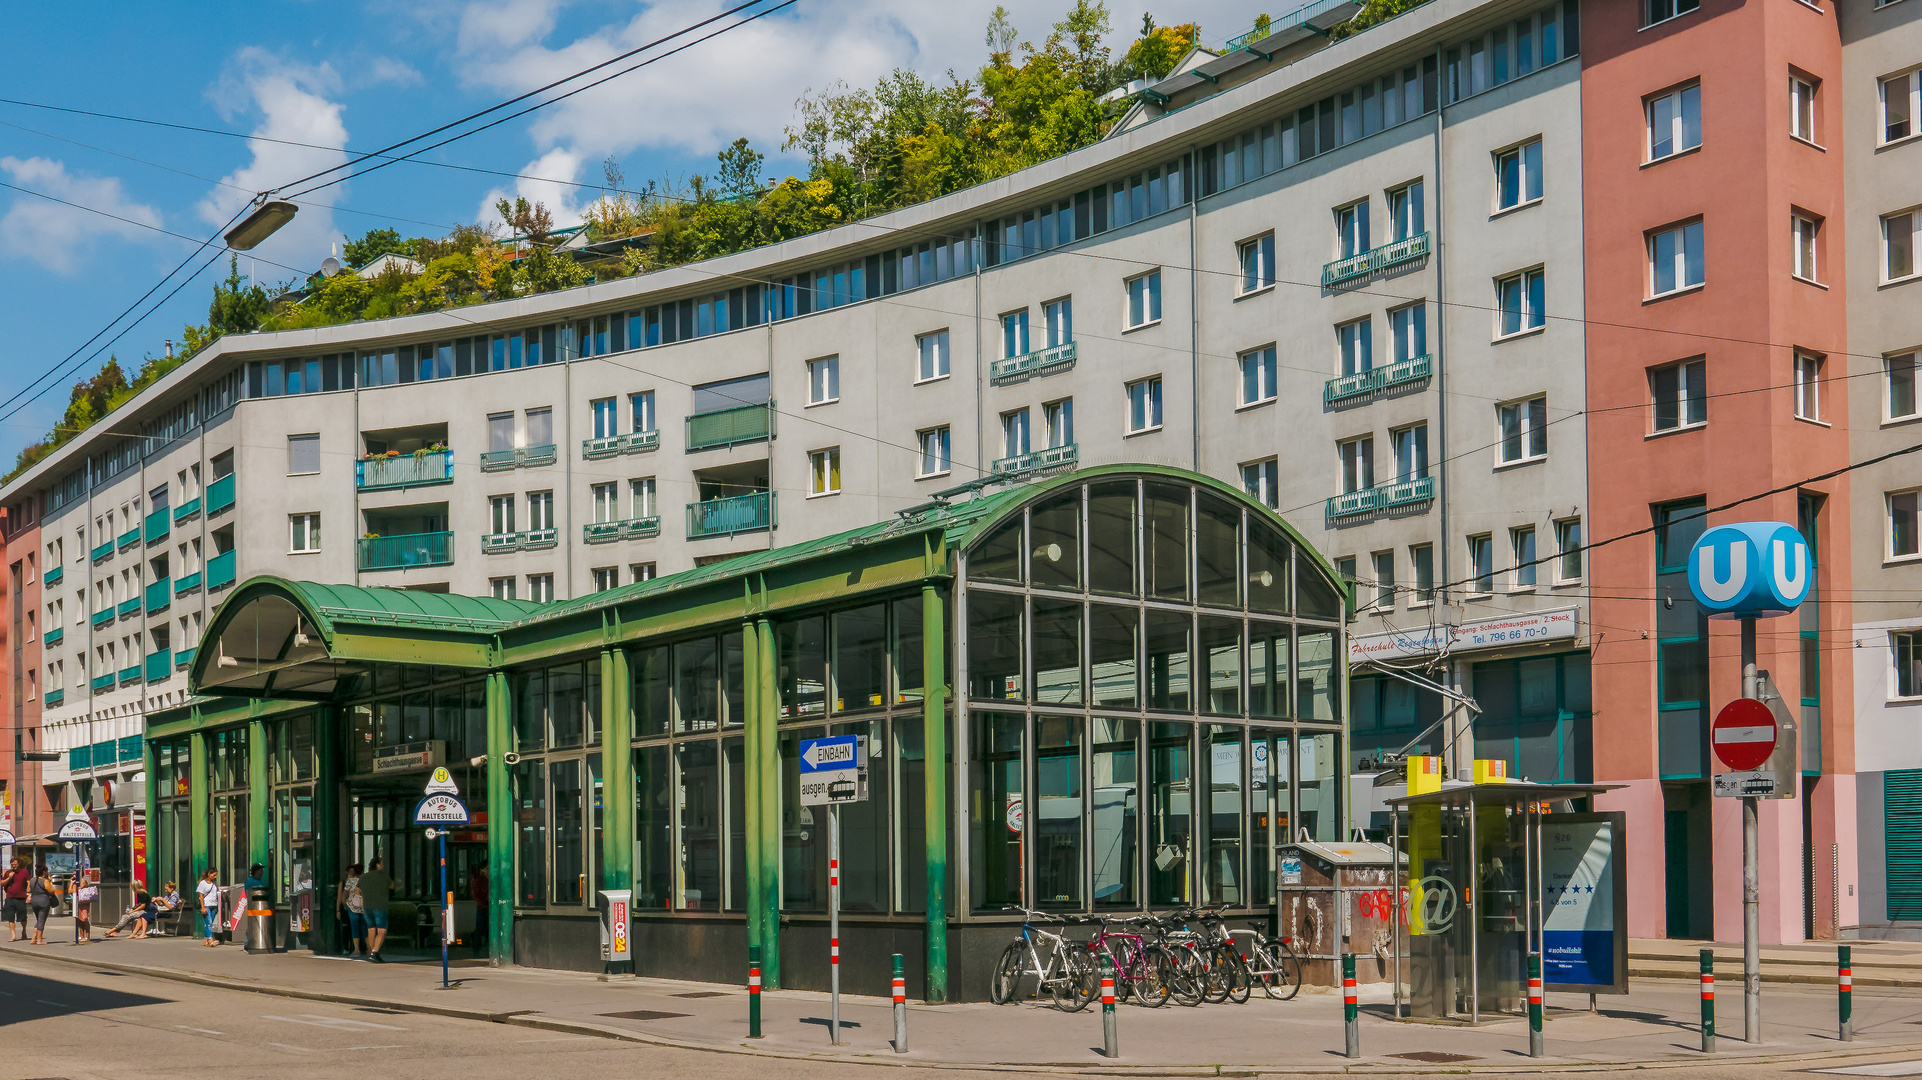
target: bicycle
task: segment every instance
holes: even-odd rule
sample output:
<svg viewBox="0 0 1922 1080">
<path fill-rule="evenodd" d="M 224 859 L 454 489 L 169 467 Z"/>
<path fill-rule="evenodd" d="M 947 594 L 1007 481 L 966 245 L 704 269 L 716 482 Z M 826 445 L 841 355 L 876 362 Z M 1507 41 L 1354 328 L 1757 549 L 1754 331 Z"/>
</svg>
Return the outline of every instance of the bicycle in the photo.
<svg viewBox="0 0 1922 1080">
<path fill-rule="evenodd" d="M 1184 1005 L 1197 1006 L 1203 1002 L 1222 1003 L 1234 992 L 1235 970 L 1233 959 L 1217 950 L 1214 942 L 1186 925 L 1186 920 L 1200 914 L 1195 908 L 1185 908 L 1156 917 L 1155 924 L 1161 935 L 1161 943 L 1172 955 L 1176 964 L 1172 993 Z"/>
<path fill-rule="evenodd" d="M 1224 919 L 1219 930 L 1232 944 L 1237 935 L 1246 935 L 1251 939 L 1246 949 L 1235 948 L 1234 952 L 1250 981 L 1259 983 L 1268 998 L 1278 1000 L 1290 1000 L 1298 993 L 1301 986 L 1302 961 L 1292 948 L 1292 937 L 1270 938 L 1257 927 L 1241 929 L 1226 927 Z"/>
<path fill-rule="evenodd" d="M 1099 981 L 1090 954 L 1082 943 L 1070 941 L 1063 934 L 1053 933 L 1036 925 L 1039 920 L 1065 924 L 1069 919 L 1008 904 L 1002 910 L 1020 912 L 1025 917 L 1019 936 L 1005 948 L 995 968 L 990 988 L 990 998 L 995 1005 L 1006 1004 L 1018 998 L 1022 980 L 1030 975 L 1036 978 L 1035 996 L 1047 992 L 1055 1008 L 1065 1012 L 1074 1012 L 1086 1007 L 1098 991 Z M 1047 956 L 1045 964 L 1036 937 L 1045 941 Z"/>
<path fill-rule="evenodd" d="M 1095 969 L 1099 968 L 1098 958 L 1105 955 L 1113 966 L 1117 998 L 1124 1001 L 1134 995 L 1144 1007 L 1161 1007 L 1170 997 L 1173 978 L 1173 960 L 1166 950 L 1148 943 L 1141 934 L 1112 932 L 1110 925 L 1128 925 L 1144 921 L 1142 917 L 1120 918 L 1109 916 L 1098 916 L 1099 929 L 1090 941 L 1079 944 L 1094 961 Z"/>
</svg>

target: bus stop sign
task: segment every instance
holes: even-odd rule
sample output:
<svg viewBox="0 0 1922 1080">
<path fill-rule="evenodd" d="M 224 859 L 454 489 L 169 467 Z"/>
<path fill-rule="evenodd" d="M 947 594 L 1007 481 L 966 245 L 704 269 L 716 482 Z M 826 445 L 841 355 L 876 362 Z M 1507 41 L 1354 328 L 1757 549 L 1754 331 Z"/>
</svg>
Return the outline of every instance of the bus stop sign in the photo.
<svg viewBox="0 0 1922 1080">
<path fill-rule="evenodd" d="M 1711 742 L 1716 755 L 1730 770 L 1747 771 L 1758 769 L 1768 761 L 1775 751 L 1778 733 L 1773 715 L 1764 702 L 1746 698 L 1732 700 L 1719 711 L 1712 724 Z"/>
</svg>

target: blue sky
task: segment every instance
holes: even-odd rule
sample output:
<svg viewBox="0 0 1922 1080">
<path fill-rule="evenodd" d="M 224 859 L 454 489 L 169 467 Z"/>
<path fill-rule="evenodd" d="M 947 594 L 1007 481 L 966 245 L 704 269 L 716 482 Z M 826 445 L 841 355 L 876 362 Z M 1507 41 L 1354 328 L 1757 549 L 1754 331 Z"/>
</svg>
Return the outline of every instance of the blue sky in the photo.
<svg viewBox="0 0 1922 1080">
<path fill-rule="evenodd" d="M 92 207 L 141 224 L 122 222 L 0 187 L 0 282 L 11 338 L 0 372 L 0 401 L 13 396 L 72 352 L 182 259 L 194 244 L 153 229 L 204 238 L 255 193 L 502 101 L 725 10 L 722 0 L 486 0 L 148 3 L 75 18 L 74 6 L 30 1 L 11 8 L 9 70 L 0 97 L 171 122 L 261 138 L 206 134 L 0 103 L 0 182 Z M 611 155 L 635 183 L 711 169 L 716 150 L 744 134 L 768 157 L 771 173 L 799 167 L 779 149 L 797 97 L 838 80 L 861 87 L 897 66 L 971 74 L 984 59 L 983 31 L 993 0 L 800 0 L 794 6 L 563 102 L 432 152 L 430 160 L 558 180 L 597 184 Z M 501 193 L 543 199 L 563 221 L 573 220 L 596 192 L 540 181 L 405 163 L 308 195 L 296 221 L 239 262 L 265 284 L 305 276 L 342 237 L 389 225 L 405 235 L 435 235 L 482 218 Z M 188 322 L 201 323 L 223 258 L 110 347 L 131 370 Z M 71 384 L 96 370 L 104 352 L 21 411 L 0 420 L 0 469 L 57 418 Z M 1261 6 L 1218 0 L 1149 4 L 1161 23 L 1199 19 L 1214 37 L 1252 23 Z M 1040 38 L 1071 2 L 1008 3 L 1024 36 Z M 1114 5 L 1115 46 L 1122 49 L 1140 24 L 1140 4 Z"/>
</svg>

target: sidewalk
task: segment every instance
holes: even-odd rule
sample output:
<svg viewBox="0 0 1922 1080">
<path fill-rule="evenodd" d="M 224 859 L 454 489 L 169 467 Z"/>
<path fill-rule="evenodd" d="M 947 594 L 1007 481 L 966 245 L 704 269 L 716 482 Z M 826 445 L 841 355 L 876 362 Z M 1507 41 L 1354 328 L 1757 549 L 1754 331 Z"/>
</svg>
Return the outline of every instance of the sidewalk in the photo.
<svg viewBox="0 0 1922 1080">
<path fill-rule="evenodd" d="M 1855 987 L 1922 988 L 1922 942 L 1863 940 L 1836 942 L 1809 942 L 1761 947 L 1762 975 L 1764 983 L 1796 983 L 1834 987 L 1837 980 L 1837 945 L 1849 945 Z M 1711 947 L 1719 982 L 1735 981 L 1738 991 L 1744 950 L 1741 943 L 1647 939 L 1633 939 L 1628 950 L 1630 979 L 1678 979 L 1694 983 L 1699 977 L 1699 950 Z"/>
<path fill-rule="evenodd" d="M 1102 1057 L 1100 1005 L 1065 1015 L 1040 1004 L 909 1006 L 909 1053 L 893 1053 L 891 1009 L 885 996 L 842 996 L 843 1047 L 829 1046 L 826 994 L 785 990 L 764 994 L 764 1039 L 748 1040 L 745 988 L 645 979 L 602 981 L 593 975 L 514 967 L 496 968 L 462 957 L 452 971 L 458 989 L 440 990 L 439 957 L 392 955 L 386 965 L 299 953 L 251 956 L 235 945 L 208 950 L 192 939 L 111 940 L 73 947 L 70 922 L 49 926 L 47 947 L 0 944 L 0 958 L 35 957 L 100 972 L 137 973 L 239 990 L 534 1027 L 570 1033 L 725 1052 L 943 1067 L 1217 1074 L 1285 1068 L 1291 1072 L 1340 1072 L 1361 1064 L 1344 1059 L 1340 999 L 1334 992 L 1309 988 L 1289 1002 L 1266 1001 L 1259 993 L 1246 1005 L 1118 1007 L 1121 1057 L 1112 1063 Z M 1626 997 L 1602 998 L 1598 1013 L 1588 1013 L 1586 996 L 1550 994 L 1546 1060 L 1528 1059 L 1526 1022 L 1508 1019 L 1478 1028 L 1392 1021 L 1385 1004 L 1365 1006 L 1361 1042 L 1368 1071 L 1501 1070 L 1642 1064 L 1655 1068 L 1703 1065 L 1697 1030 L 1700 1000 L 1693 984 L 1650 980 Z M 1721 1062 L 1818 1060 L 1832 1066 L 1850 1057 L 1922 1050 L 1922 996 L 1882 990 L 1855 994 L 1856 1042 L 1836 1041 L 1834 990 L 1790 985 L 1770 989 L 1763 1002 L 1765 1044 L 1742 1043 L 1740 982 L 1725 976 L 1719 1014 Z"/>
</svg>

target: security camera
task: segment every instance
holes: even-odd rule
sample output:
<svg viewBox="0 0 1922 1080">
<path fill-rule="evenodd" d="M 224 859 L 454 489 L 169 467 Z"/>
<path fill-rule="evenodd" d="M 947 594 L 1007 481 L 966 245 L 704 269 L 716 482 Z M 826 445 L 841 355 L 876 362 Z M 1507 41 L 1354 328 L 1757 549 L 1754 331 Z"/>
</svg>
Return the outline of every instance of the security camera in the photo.
<svg viewBox="0 0 1922 1080">
<path fill-rule="evenodd" d="M 520 760 L 520 754 L 513 752 L 507 752 L 502 755 L 502 760 L 505 765 L 512 766 L 519 764 Z"/>
<path fill-rule="evenodd" d="M 487 762 L 487 756 L 484 754 L 470 758 L 470 767 L 477 768 L 484 767 Z"/>
</svg>

